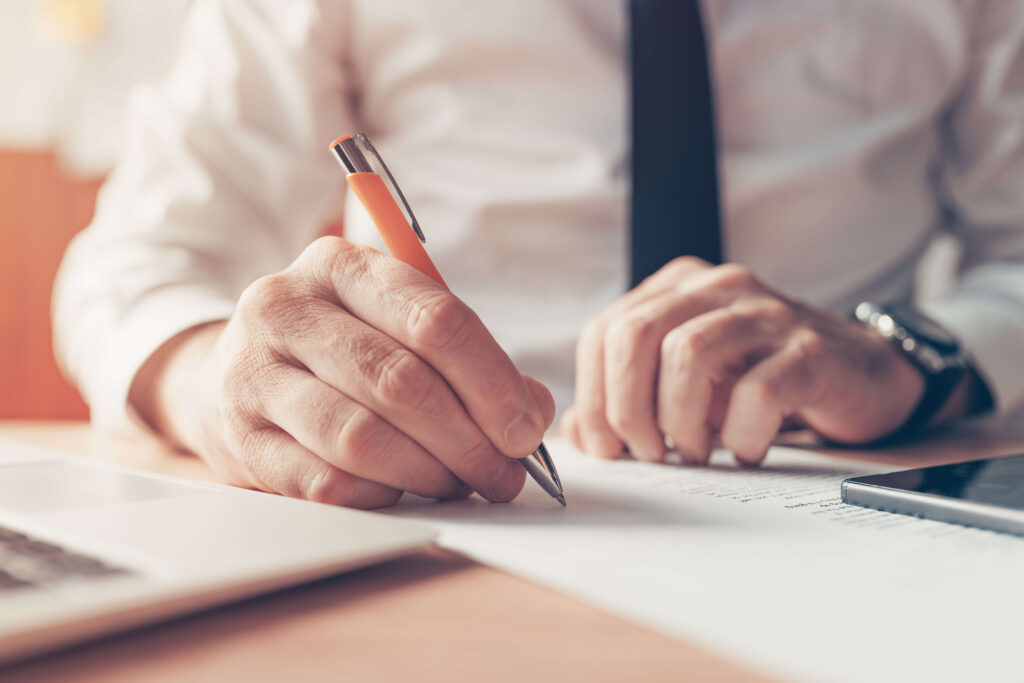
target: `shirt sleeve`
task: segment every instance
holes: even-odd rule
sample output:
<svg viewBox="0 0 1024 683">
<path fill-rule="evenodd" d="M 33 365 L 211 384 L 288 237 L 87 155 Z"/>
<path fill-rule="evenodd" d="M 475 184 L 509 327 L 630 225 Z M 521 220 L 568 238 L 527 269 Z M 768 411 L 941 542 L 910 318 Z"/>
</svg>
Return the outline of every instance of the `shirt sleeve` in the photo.
<svg viewBox="0 0 1024 683">
<path fill-rule="evenodd" d="M 124 427 L 133 421 L 126 402 L 130 385 L 143 362 L 173 335 L 201 323 L 230 317 L 241 290 L 260 276 L 282 269 L 340 212 L 342 177 L 327 151 L 331 139 L 353 128 L 345 84 L 346 4 L 341 2 L 198 0 L 186 23 L 180 56 L 164 83 L 136 91 L 127 112 L 123 156 L 100 193 L 94 220 L 70 245 L 58 273 L 53 300 L 54 342 L 58 360 L 91 407 L 93 423 L 105 427 Z"/>
<path fill-rule="evenodd" d="M 1020 2 L 995 0 L 976 4 L 967 45 L 967 65 L 962 88 L 956 95 L 941 128 L 944 148 L 941 163 L 937 166 L 940 191 L 945 199 L 947 221 L 959 237 L 963 249 L 959 283 L 946 297 L 923 305 L 925 312 L 956 334 L 975 361 L 975 366 L 993 394 L 998 415 L 1010 414 L 1024 403 L 1024 380 L 1020 355 L 1024 347 L 1024 6 Z"/>
</svg>

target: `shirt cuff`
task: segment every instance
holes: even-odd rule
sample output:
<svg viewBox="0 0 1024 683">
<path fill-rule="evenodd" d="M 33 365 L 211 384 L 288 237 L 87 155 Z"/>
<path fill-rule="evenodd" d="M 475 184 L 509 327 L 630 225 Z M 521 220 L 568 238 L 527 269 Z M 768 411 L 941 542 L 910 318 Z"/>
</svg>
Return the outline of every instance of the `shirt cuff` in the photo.
<svg viewBox="0 0 1024 683">
<path fill-rule="evenodd" d="M 962 347 L 972 358 L 974 367 L 991 392 L 995 405 L 995 414 L 1002 417 L 1021 407 L 1024 402 L 1024 376 L 1020 372 L 1020 349 L 1024 347 L 1024 318 L 1014 306 L 987 298 L 964 295 L 954 295 L 944 299 L 923 304 L 920 309 L 959 338 Z"/>
<path fill-rule="evenodd" d="M 141 428 L 148 431 L 148 427 L 128 404 L 129 391 L 137 373 L 149 357 L 175 335 L 198 325 L 229 318 L 235 310 L 236 301 L 227 297 L 221 292 L 206 287 L 177 285 L 149 293 L 126 313 L 107 339 L 106 348 L 94 356 L 101 360 L 84 373 L 83 389 L 90 403 L 92 424 L 103 429 L 132 431 Z"/>
</svg>

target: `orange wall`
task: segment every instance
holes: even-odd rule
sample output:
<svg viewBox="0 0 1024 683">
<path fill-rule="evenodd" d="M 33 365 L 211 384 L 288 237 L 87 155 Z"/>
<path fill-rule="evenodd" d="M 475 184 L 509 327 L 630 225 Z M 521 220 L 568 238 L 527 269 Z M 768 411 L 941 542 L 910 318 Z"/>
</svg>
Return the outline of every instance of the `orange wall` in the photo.
<svg viewBox="0 0 1024 683">
<path fill-rule="evenodd" d="M 52 154 L 37 152 L 15 152 L 0 150 L 0 419 L 21 418 L 79 418 L 87 416 L 87 409 L 76 392 L 59 373 L 52 351 L 50 317 L 50 296 L 55 273 L 69 239 L 90 221 L 100 180 L 71 180 L 61 173 Z"/>
</svg>

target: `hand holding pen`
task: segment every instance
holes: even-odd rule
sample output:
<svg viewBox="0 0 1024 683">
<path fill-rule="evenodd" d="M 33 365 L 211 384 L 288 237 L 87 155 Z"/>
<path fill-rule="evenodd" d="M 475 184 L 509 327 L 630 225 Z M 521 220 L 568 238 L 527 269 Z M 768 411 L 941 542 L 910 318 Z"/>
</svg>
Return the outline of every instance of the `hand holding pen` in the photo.
<svg viewBox="0 0 1024 683">
<path fill-rule="evenodd" d="M 365 508 L 393 505 L 405 491 L 437 499 L 463 498 L 475 490 L 490 501 L 509 501 L 520 493 L 527 474 L 514 458 L 527 458 L 537 447 L 555 412 L 550 394 L 541 384 L 520 374 L 474 313 L 436 281 L 396 259 L 337 237 L 315 240 L 288 268 L 254 281 L 241 296 L 230 319 L 187 329 L 152 355 L 133 384 L 131 404 L 156 431 L 205 459 L 230 482 L 320 502 Z"/>
<path fill-rule="evenodd" d="M 406 199 L 386 165 L 365 134 L 340 137 L 332 143 L 331 149 L 339 162 L 346 170 L 348 183 L 370 216 L 393 256 L 429 277 L 447 291 L 447 286 L 423 247 L 426 239 Z M 566 503 L 562 486 L 553 462 L 544 444 L 540 443 L 530 456 L 520 461 L 527 473 L 550 495 L 564 507 Z M 509 431 L 518 428 L 514 422 L 509 425 L 505 435 L 507 441 Z M 451 322 L 460 325 L 461 320 Z"/>
</svg>

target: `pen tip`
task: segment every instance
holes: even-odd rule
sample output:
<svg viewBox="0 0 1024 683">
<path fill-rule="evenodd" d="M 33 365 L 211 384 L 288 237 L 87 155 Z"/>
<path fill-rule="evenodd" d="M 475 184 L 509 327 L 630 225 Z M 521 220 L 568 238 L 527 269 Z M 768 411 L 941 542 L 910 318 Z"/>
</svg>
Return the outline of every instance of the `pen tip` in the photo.
<svg viewBox="0 0 1024 683">
<path fill-rule="evenodd" d="M 566 507 L 566 501 L 564 495 L 560 494 L 556 496 L 556 500 L 560 503 L 562 507 Z"/>
</svg>

